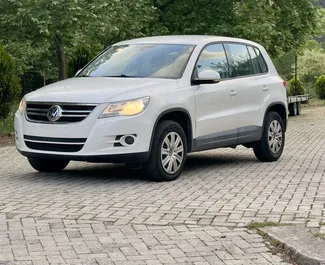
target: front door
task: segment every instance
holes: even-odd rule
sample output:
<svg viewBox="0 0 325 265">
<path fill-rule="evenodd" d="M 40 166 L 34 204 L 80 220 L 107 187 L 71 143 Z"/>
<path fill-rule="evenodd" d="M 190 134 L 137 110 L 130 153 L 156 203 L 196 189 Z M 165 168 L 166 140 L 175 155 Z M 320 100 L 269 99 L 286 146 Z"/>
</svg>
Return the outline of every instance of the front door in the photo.
<svg viewBox="0 0 325 265">
<path fill-rule="evenodd" d="M 196 115 L 195 151 L 204 150 L 221 147 L 236 145 L 237 141 L 238 116 L 237 97 L 237 92 L 232 80 L 228 79 L 230 75 L 229 67 L 227 58 L 223 44 L 212 44 L 205 47 L 199 57 L 195 70 L 197 74 L 202 71 L 207 69 L 217 71 L 221 77 L 221 82 L 213 84 L 202 84 L 195 87 Z"/>
</svg>

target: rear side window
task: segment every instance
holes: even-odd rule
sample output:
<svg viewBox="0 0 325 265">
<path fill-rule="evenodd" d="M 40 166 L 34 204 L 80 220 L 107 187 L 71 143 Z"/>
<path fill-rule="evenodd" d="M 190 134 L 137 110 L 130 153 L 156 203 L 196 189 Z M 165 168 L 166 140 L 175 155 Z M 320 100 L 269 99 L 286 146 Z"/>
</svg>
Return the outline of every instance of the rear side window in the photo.
<svg viewBox="0 0 325 265">
<path fill-rule="evenodd" d="M 268 72 L 268 68 L 264 58 L 263 57 L 259 49 L 255 48 L 254 49 L 255 53 L 256 53 L 259 64 L 261 69 L 261 73 L 266 73 Z"/>
<path fill-rule="evenodd" d="M 207 46 L 201 53 L 196 66 L 196 69 L 198 73 L 202 72 L 204 70 L 212 70 L 218 72 L 221 78 L 224 79 L 231 77 L 229 71 L 229 67 L 227 57 L 224 48 L 225 47 L 221 44 L 213 44 L 208 46 Z"/>
<path fill-rule="evenodd" d="M 230 67 L 232 68 L 233 76 L 231 77 L 240 77 L 245 76 L 254 75 L 254 71 L 250 56 L 247 48 L 246 45 L 238 44 L 227 44 L 227 49 L 228 55 L 231 59 Z"/>
</svg>

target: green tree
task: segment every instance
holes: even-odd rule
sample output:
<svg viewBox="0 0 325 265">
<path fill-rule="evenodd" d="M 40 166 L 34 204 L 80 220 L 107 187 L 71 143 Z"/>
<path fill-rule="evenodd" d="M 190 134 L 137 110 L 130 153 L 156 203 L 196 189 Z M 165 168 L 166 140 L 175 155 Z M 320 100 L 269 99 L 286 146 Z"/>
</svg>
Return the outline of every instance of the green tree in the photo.
<svg viewBox="0 0 325 265">
<path fill-rule="evenodd" d="M 293 74 L 293 70 L 292 66 L 294 65 L 295 61 L 295 52 L 293 51 L 285 53 L 282 56 L 278 57 L 273 60 L 275 66 L 279 74 L 282 78 L 289 81 Z"/>
<path fill-rule="evenodd" d="M 47 71 L 52 63 L 56 62 L 59 80 L 66 78 L 66 66 L 67 56 L 76 46 L 83 45 L 89 46 L 97 50 L 101 49 L 105 43 L 105 37 L 109 34 L 123 36 L 122 32 L 125 28 L 129 32 L 137 27 L 142 28 L 142 24 L 148 19 L 148 15 L 153 10 L 146 0 L 139 0 L 135 3 L 131 0 L 120 1 L 116 0 L 112 1 L 100 0 L 55 0 L 51 1 L 45 0 L 2 0 L 0 12 L 0 34 L 3 44 L 10 47 L 17 46 L 22 42 L 22 47 L 20 50 L 25 52 L 23 62 L 28 62 L 39 67 Z M 47 57 L 46 63 L 32 58 L 40 51 L 38 58 Z M 9 48 L 12 54 L 17 58 L 23 53 Z M 54 51 L 57 60 L 51 60 Z"/>
<path fill-rule="evenodd" d="M 7 117 L 11 109 L 12 104 L 17 100 L 21 90 L 19 80 L 16 75 L 15 65 L 14 61 L 8 53 L 0 46 L 0 119 L 3 119 Z"/>
<path fill-rule="evenodd" d="M 67 73 L 68 77 L 73 77 L 76 73 L 76 72 L 84 67 L 94 56 L 94 55 L 91 51 L 91 50 L 84 47 L 78 47 L 74 53 L 73 54 L 73 55 L 68 62 L 68 64 Z"/>
<path fill-rule="evenodd" d="M 317 94 L 321 99 L 325 100 L 325 75 L 323 75 L 319 77 L 318 78 L 316 81 L 315 85 Z"/>
<path fill-rule="evenodd" d="M 297 83 L 295 77 L 293 77 L 290 81 L 289 83 L 290 87 L 290 95 L 304 95 L 305 93 L 304 85 L 303 84 L 299 78 L 297 78 Z"/>
<path fill-rule="evenodd" d="M 309 82 L 310 82 L 314 84 L 316 79 L 320 76 L 325 74 L 325 51 L 321 49 L 322 50 L 308 50 L 304 51 L 304 53 L 298 57 L 298 72 L 299 76 L 301 76 L 302 81 Z"/>
<path fill-rule="evenodd" d="M 283 55 L 273 59 L 273 61 L 279 74 L 286 80 L 289 80 L 294 74 L 295 52 L 296 51 L 290 51 L 283 54 Z M 303 46 L 302 45 L 298 54 L 299 63 L 298 67 L 301 67 L 302 69 L 299 74 L 303 76 L 304 81 L 305 81 L 309 82 L 310 80 L 306 80 L 306 79 L 310 79 L 309 77 L 305 78 L 305 73 L 309 73 L 310 71 L 304 68 L 308 68 L 310 66 L 305 64 L 306 57 L 305 59 L 304 54 L 304 52 L 310 51 L 314 51 L 312 53 L 316 52 L 317 54 L 320 53 L 324 53 L 324 49 L 322 47 L 321 43 L 320 43 L 315 40 L 308 40 Z M 311 79 L 312 84 L 314 82 L 313 78 L 311 78 Z M 320 58 L 321 61 L 324 58 Z M 299 58 L 302 56 L 304 58 Z"/>
<path fill-rule="evenodd" d="M 153 5 L 158 11 L 158 20 L 155 27 L 160 31 L 166 34 L 211 34 L 215 35 L 214 33 L 226 35 L 227 33 L 231 31 L 231 27 L 233 23 L 234 15 L 234 0 L 218 0 L 217 3 L 215 1 L 203 0 L 199 0 L 195 1 L 191 0 L 181 0 L 177 1 L 169 0 L 153 0 Z"/>
<path fill-rule="evenodd" d="M 32 66 L 41 70 L 48 75 L 57 72 L 60 79 L 66 78 L 66 62 L 78 45 L 90 48 L 95 54 L 104 47 L 119 40 L 152 35 L 181 34 L 201 34 L 220 35 L 250 39 L 263 44 L 273 57 L 279 56 L 285 52 L 298 49 L 319 27 L 322 16 L 319 7 L 315 6 L 308 0 L 297 0 L 293 1 L 283 0 L 214 0 L 136 0 L 52 0 L 2 0 L 0 12 L 0 41 L 16 59 L 22 70 Z"/>
<path fill-rule="evenodd" d="M 312 35 L 314 34 L 318 24 L 317 23 L 319 7 L 315 6 L 308 0 L 297 0 L 293 1 L 283 0 L 247 0 L 243 1 L 239 0 L 221 0 L 217 1 L 203 0 L 181 0 L 177 1 L 169 0 L 153 0 L 153 4 L 158 10 L 159 17 L 158 22 L 162 31 L 171 34 L 201 34 L 222 35 L 234 37 L 240 37 L 256 41 L 264 45 L 273 57 L 275 57 L 285 52 L 297 49 Z"/>
</svg>

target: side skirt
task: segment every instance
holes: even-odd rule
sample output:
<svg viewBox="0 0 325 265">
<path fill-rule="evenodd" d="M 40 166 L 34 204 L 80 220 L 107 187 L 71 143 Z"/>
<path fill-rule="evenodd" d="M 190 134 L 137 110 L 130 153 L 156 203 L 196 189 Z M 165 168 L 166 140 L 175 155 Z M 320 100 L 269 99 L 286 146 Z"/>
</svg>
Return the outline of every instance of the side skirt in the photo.
<svg viewBox="0 0 325 265">
<path fill-rule="evenodd" d="M 256 126 L 246 126 L 248 127 L 243 127 L 236 130 L 231 130 L 217 133 L 199 137 L 193 140 L 192 147 L 194 148 L 190 151 L 195 152 L 214 149 L 219 148 L 232 147 L 243 144 L 252 143 L 260 140 L 262 136 L 262 127 Z"/>
</svg>

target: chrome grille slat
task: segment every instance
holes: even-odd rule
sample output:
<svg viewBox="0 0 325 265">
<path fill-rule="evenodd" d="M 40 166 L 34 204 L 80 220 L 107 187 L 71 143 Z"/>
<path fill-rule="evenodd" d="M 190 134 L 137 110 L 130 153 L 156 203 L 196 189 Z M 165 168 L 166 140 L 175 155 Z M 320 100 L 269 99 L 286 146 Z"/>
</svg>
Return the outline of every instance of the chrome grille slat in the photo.
<svg viewBox="0 0 325 265">
<path fill-rule="evenodd" d="M 69 118 L 74 117 L 84 117 L 84 118 L 88 116 L 88 115 L 79 114 L 73 115 L 68 115 L 62 114 L 62 117 L 71 117 Z"/>
<path fill-rule="evenodd" d="M 63 113 L 87 113 L 88 114 L 92 112 L 93 111 L 88 111 L 84 110 L 86 111 L 72 110 L 65 110 L 63 107 Z"/>
<path fill-rule="evenodd" d="M 32 108 L 28 108 L 29 111 L 38 112 L 47 112 L 47 109 Z"/>
<path fill-rule="evenodd" d="M 97 104 L 88 104 L 74 103 L 40 102 L 27 102 L 26 111 L 26 119 L 32 122 L 45 123 L 74 123 L 83 121 L 97 106 Z M 49 121 L 47 115 L 50 108 L 55 105 L 61 106 L 62 112 L 61 117 L 57 121 L 53 122 Z"/>
<path fill-rule="evenodd" d="M 46 113 L 34 112 L 27 111 L 28 116 L 29 115 L 36 116 L 45 116 L 46 118 L 47 114 Z"/>
</svg>

